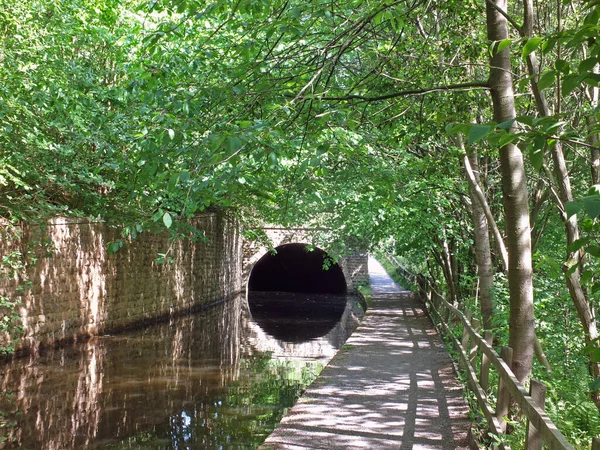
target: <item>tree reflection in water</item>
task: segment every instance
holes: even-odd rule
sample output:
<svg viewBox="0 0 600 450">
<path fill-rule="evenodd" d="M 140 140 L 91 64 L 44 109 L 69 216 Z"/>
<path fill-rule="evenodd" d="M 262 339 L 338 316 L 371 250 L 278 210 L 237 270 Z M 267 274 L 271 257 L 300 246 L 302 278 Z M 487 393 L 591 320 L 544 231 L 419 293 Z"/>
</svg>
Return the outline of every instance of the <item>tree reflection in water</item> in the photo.
<svg viewBox="0 0 600 450">
<path fill-rule="evenodd" d="M 360 310 L 350 296 L 342 320 L 324 337 L 303 342 L 287 342 L 274 339 L 250 318 L 245 301 L 239 298 L 195 314 L 119 335 L 100 337 L 84 343 L 60 349 L 47 349 L 40 357 L 20 358 L 0 367 L 0 437 L 0 450 L 17 448 L 51 450 L 88 449 L 122 449 L 255 448 L 261 443 L 340 346 L 355 327 Z"/>
</svg>

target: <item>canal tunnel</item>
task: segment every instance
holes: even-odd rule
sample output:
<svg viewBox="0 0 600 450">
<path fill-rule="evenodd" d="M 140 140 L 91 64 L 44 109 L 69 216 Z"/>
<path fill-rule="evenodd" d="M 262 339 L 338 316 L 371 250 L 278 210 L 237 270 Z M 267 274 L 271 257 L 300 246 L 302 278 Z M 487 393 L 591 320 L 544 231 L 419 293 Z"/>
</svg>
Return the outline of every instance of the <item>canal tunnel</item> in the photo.
<svg viewBox="0 0 600 450">
<path fill-rule="evenodd" d="M 273 253 L 268 253 L 261 258 L 252 269 L 248 283 L 248 304 L 253 319 L 264 331 L 277 339 L 289 342 L 302 342 L 323 336 L 333 329 L 342 316 L 346 306 L 347 283 L 341 267 L 332 261 L 325 270 L 324 265 L 328 257 L 327 253 L 317 248 L 312 248 L 305 244 L 293 243 L 277 247 Z"/>
<path fill-rule="evenodd" d="M 346 281 L 342 270 L 338 264 L 332 262 L 327 270 L 323 269 L 328 255 L 323 250 L 316 248 L 310 248 L 307 244 L 293 243 L 283 245 L 276 248 L 274 253 L 267 253 L 257 262 L 251 272 L 248 287 L 248 291 L 268 291 L 314 293 L 346 294 Z"/>
</svg>

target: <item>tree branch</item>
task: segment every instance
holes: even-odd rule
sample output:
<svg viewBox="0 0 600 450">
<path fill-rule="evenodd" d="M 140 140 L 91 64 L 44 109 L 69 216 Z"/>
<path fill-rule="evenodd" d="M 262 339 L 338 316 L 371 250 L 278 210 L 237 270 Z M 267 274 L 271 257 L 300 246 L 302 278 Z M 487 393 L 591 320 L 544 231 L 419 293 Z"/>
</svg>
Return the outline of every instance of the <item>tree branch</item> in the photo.
<svg viewBox="0 0 600 450">
<path fill-rule="evenodd" d="M 405 96 L 418 95 L 422 95 L 434 92 L 438 92 L 454 90 L 471 89 L 481 88 L 482 89 L 489 89 L 487 81 L 474 81 L 476 82 L 463 83 L 447 85 L 429 88 L 416 89 L 400 91 L 380 96 L 371 97 L 360 95 L 333 96 L 331 97 L 325 96 L 320 98 L 320 100 L 333 101 L 345 101 L 356 100 L 368 102 L 379 101 Z"/>
<path fill-rule="evenodd" d="M 523 28 L 505 11 L 501 8 L 497 7 L 499 6 L 491 0 L 487 0 L 486 3 L 499 13 L 514 27 L 521 37 L 523 36 Z"/>
</svg>

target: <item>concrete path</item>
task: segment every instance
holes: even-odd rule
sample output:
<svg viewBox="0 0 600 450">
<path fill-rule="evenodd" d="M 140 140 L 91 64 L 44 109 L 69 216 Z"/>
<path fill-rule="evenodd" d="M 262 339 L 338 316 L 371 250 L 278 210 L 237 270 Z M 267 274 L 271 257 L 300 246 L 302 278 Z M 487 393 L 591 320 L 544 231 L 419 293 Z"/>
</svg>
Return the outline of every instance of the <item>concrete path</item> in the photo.
<svg viewBox="0 0 600 450">
<path fill-rule="evenodd" d="M 371 258 L 369 262 L 373 301 L 360 325 L 341 350 L 283 419 L 278 427 L 267 439 L 260 449 L 469 449 L 469 431 L 468 408 L 462 397 L 462 390 L 456 380 L 450 359 L 421 303 L 414 295 L 395 284 L 377 261 Z"/>
</svg>

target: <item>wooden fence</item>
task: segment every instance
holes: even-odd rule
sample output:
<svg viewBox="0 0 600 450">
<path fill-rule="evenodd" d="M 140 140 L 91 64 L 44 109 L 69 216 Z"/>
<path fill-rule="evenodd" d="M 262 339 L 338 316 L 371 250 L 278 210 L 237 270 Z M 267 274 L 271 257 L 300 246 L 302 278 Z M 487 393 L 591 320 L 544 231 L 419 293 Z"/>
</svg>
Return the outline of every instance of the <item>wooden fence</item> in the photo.
<svg viewBox="0 0 600 450">
<path fill-rule="evenodd" d="M 481 326 L 479 320 L 471 318 L 470 312 L 463 313 L 433 289 L 427 279 L 413 274 L 404 269 L 394 257 L 389 257 L 391 263 L 397 266 L 399 273 L 418 287 L 431 317 L 440 324 L 441 332 L 451 340 L 459 356 L 459 367 L 466 372 L 469 388 L 474 394 L 487 422 L 489 431 L 500 438 L 506 432 L 509 407 L 513 401 L 518 406 L 527 423 L 525 448 L 529 450 L 541 450 L 544 445 L 551 450 L 575 449 L 560 432 L 544 411 L 545 395 L 546 386 L 541 382 L 531 378 L 529 391 L 520 383 L 511 370 L 512 348 L 503 347 L 500 356 L 492 347 L 492 334 L 488 331 L 480 336 Z M 498 378 L 495 406 L 491 402 L 490 369 L 494 368 Z M 510 446 L 499 439 L 493 448 L 509 450 Z M 450 327 L 462 327 L 462 336 L 460 340 L 456 338 Z M 594 438 L 591 450 L 600 450 L 600 438 Z"/>
</svg>

